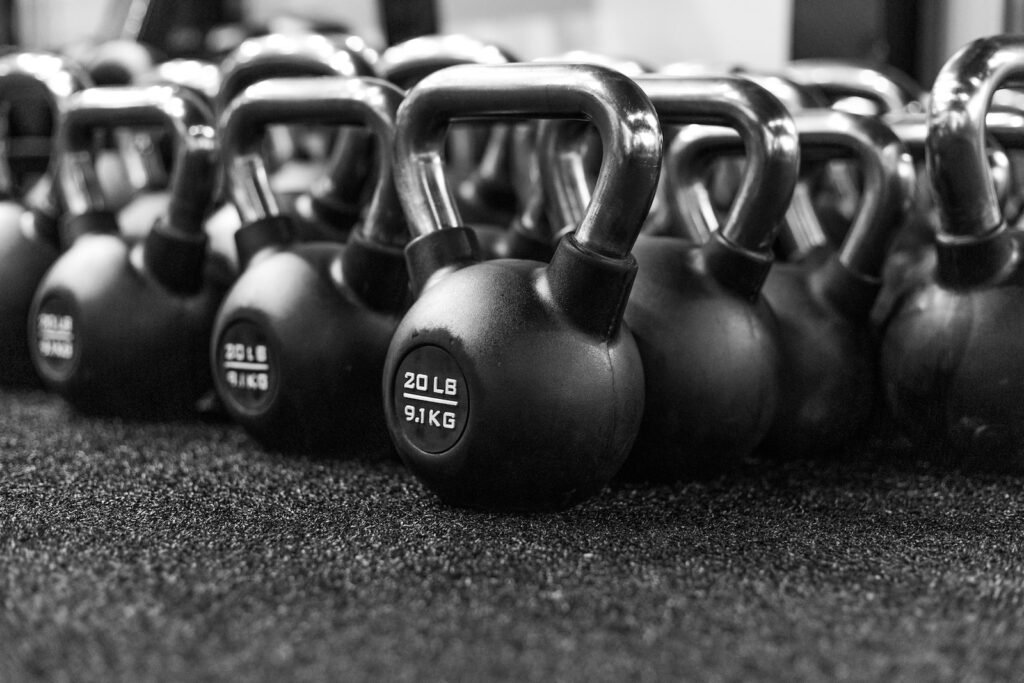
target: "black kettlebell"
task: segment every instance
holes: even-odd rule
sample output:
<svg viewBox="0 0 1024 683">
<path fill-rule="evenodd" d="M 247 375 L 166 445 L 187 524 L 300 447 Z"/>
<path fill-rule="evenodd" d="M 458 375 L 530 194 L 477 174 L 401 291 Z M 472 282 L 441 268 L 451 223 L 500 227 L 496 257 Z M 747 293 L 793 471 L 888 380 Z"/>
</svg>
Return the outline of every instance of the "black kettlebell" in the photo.
<svg viewBox="0 0 1024 683">
<path fill-rule="evenodd" d="M 362 125 L 372 130 L 380 149 L 391 149 L 395 134 L 395 115 L 402 98 L 400 89 L 382 80 L 366 78 L 337 79 L 310 78 L 302 79 L 271 79 L 250 87 L 232 102 L 221 120 L 219 130 L 231 194 L 247 223 L 238 231 L 238 249 L 246 267 L 221 306 L 214 329 L 211 359 L 217 390 L 229 414 L 265 446 L 276 450 L 350 455 L 389 445 L 382 412 L 381 374 L 390 338 L 410 300 L 403 249 L 409 231 L 395 192 L 390 157 L 383 155 L 377 168 L 377 182 L 365 219 L 345 245 L 331 242 L 288 243 L 292 220 L 275 210 L 259 150 L 262 136 L 270 123 L 313 123 L 323 125 Z"/>
<path fill-rule="evenodd" d="M 926 281 L 902 298 L 885 328 L 881 356 L 883 386 L 888 404 L 897 421 L 927 457 L 967 465 L 1019 470 L 1024 464 L 1024 362 L 1020 339 L 1024 339 L 1024 272 L 1021 267 L 1021 232 L 1009 229 L 1000 210 L 985 151 L 986 112 L 998 86 L 1024 74 L 1024 37 L 997 36 L 973 41 L 954 54 L 941 69 L 931 90 L 926 156 L 941 220 L 935 242 L 938 263 Z"/>
<path fill-rule="evenodd" d="M 859 208 L 839 252 L 824 244 L 798 262 L 775 263 L 761 290 L 778 320 L 783 363 L 778 412 L 765 441 L 769 450 L 782 457 L 834 455 L 863 432 L 872 414 L 877 387 L 877 347 L 867 320 L 881 284 L 882 269 L 890 242 L 901 224 L 914 189 L 915 176 L 913 162 L 894 133 L 881 120 L 827 110 L 794 112 L 803 160 L 854 159 L 863 181 Z M 669 154 L 669 171 L 676 185 L 692 188 L 700 182 L 699 167 L 714 151 L 742 151 L 738 137 L 706 127 L 690 127 L 673 141 Z M 682 200 L 699 203 L 706 200 L 706 194 L 692 192 Z M 706 210 L 692 215 L 708 215 Z"/>
<path fill-rule="evenodd" d="M 48 387 L 63 396 L 80 412 L 138 418 L 167 418 L 190 414 L 197 400 L 212 387 L 206 356 L 215 311 L 227 284 L 206 276 L 206 239 L 201 224 L 212 194 L 215 157 L 211 113 L 191 92 L 171 86 L 90 88 L 70 97 L 59 132 L 61 189 L 68 209 L 61 229 L 70 246 L 50 268 L 36 292 L 29 317 L 29 339 L 33 363 Z M 142 243 L 131 245 L 120 237 L 115 215 L 105 207 L 98 189 L 92 146 L 94 129 L 115 126 L 163 126 L 175 140 L 174 178 L 166 215 L 157 222 Z"/>
<path fill-rule="evenodd" d="M 447 504 L 495 510 L 548 510 L 568 507 L 596 493 L 615 474 L 630 448 L 643 411 L 643 372 L 632 336 L 620 317 L 637 269 L 629 253 L 655 190 L 661 162 L 661 135 L 651 103 L 634 82 L 613 70 L 589 65 L 514 64 L 499 66 L 457 66 L 429 75 L 410 92 L 399 111 L 395 166 L 396 182 L 415 239 L 405 249 L 416 301 L 402 320 L 389 348 L 383 377 L 387 422 L 397 450 L 409 469 Z M 463 226 L 445 176 L 442 158 L 446 128 L 455 116 L 492 119 L 546 117 L 588 119 L 600 132 L 605 154 L 592 202 L 576 233 L 561 240 L 550 263 L 509 259 L 481 262 L 474 232 Z"/>
<path fill-rule="evenodd" d="M 38 386 L 39 380 L 31 362 L 27 332 L 27 324 L 32 298 L 43 276 L 59 255 L 61 248 L 58 227 L 60 208 L 58 194 L 54 186 L 57 166 L 54 149 L 56 145 L 51 142 L 46 151 L 50 156 L 48 169 L 28 191 L 22 187 L 5 156 L 0 155 L 0 252 L 0 386 Z M 37 102 L 50 113 L 54 123 L 51 139 L 56 137 L 56 122 L 71 95 L 88 83 L 88 76 L 65 58 L 46 53 L 17 52 L 0 57 L 0 109 L 14 91 L 23 100 Z"/>
<path fill-rule="evenodd" d="M 749 80 L 734 77 L 713 79 L 643 79 L 641 83 L 664 119 L 688 117 L 697 123 L 727 121 L 743 137 L 748 159 L 738 194 L 724 225 L 716 233 L 692 235 L 688 238 L 641 236 L 633 250 L 640 269 L 625 312 L 626 324 L 633 330 L 644 365 L 647 390 L 644 418 L 637 440 L 622 473 L 629 478 L 671 480 L 720 472 L 736 465 L 761 442 L 775 417 L 780 389 L 780 350 L 776 321 L 760 290 L 773 261 L 772 244 L 789 205 L 798 174 L 799 152 L 794 120 L 777 98 Z"/>
</svg>

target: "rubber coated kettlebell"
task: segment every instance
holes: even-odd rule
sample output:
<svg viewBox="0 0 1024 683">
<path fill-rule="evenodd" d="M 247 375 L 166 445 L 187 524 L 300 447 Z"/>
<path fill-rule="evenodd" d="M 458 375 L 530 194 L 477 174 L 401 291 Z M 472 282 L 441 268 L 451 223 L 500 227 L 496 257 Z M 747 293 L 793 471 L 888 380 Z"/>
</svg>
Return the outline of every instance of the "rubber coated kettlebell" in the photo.
<svg viewBox="0 0 1024 683">
<path fill-rule="evenodd" d="M 741 78 L 683 80 L 643 79 L 642 85 L 662 114 L 704 115 L 716 124 L 726 115 L 744 140 L 748 160 L 737 197 L 721 230 L 691 239 L 640 236 L 633 250 L 640 269 L 624 317 L 634 334 L 644 363 L 647 391 L 644 421 L 623 475 L 632 478 L 668 480 L 719 472 L 735 465 L 760 443 L 775 417 L 780 387 L 780 351 L 776 319 L 759 291 L 773 261 L 772 243 L 792 197 L 798 171 L 799 153 L 794 120 L 778 99 L 756 84 Z"/>
<path fill-rule="evenodd" d="M 1024 464 L 1024 348 L 1024 271 L 1021 266 L 1021 232 L 1008 229 L 998 203 L 985 152 L 985 116 L 994 92 L 1001 84 L 1024 74 L 1024 37 L 998 36 L 974 41 L 962 48 L 941 68 L 931 91 L 926 156 L 941 220 L 936 241 L 937 263 L 929 279 L 900 300 L 884 331 L 881 360 L 885 396 L 895 418 L 926 456 L 975 466 L 1020 469 Z"/>
<path fill-rule="evenodd" d="M 811 110 L 793 113 L 800 140 L 802 160 L 854 159 L 863 181 L 857 213 L 838 253 L 824 244 L 798 262 L 775 263 L 761 290 L 778 319 L 783 360 L 779 407 L 765 444 L 778 456 L 833 455 L 862 433 L 872 414 L 877 388 L 877 350 L 868 318 L 881 284 L 882 269 L 890 242 L 902 222 L 915 186 L 913 161 L 893 132 L 881 120 L 826 110 Z M 711 127 L 689 127 L 671 143 L 668 166 L 673 185 L 690 190 L 679 200 L 695 203 L 707 202 L 707 192 L 698 192 L 700 160 L 708 158 L 713 149 L 742 151 L 738 137 Z M 709 215 L 708 209 L 692 215 Z"/>
<path fill-rule="evenodd" d="M 40 382 L 31 362 L 26 328 L 32 298 L 44 274 L 57 258 L 61 248 L 58 232 L 59 202 L 54 185 L 57 164 L 54 155 L 55 143 L 49 146 L 50 158 L 48 170 L 27 193 L 20 188 L 5 156 L 0 156 L 0 309 L 0 385 L 35 386 Z M 6 103 L 12 91 L 33 93 L 30 99 L 38 99 L 56 122 L 64 108 L 68 97 L 87 83 L 88 77 L 69 61 L 53 54 L 20 52 L 0 57 L 0 108 Z M 56 123 L 51 137 L 56 138 Z"/>
<path fill-rule="evenodd" d="M 385 409 L 391 436 L 404 462 L 423 483 L 449 504 L 496 510 L 548 510 L 568 507 L 596 493 L 615 474 L 630 449 L 643 411 L 643 371 L 632 335 L 622 323 L 622 309 L 637 269 L 629 253 L 655 190 L 661 162 L 661 134 L 649 100 L 631 79 L 606 68 L 580 65 L 515 64 L 453 67 L 426 77 L 409 93 L 399 112 L 395 180 L 415 239 L 405 248 L 412 284 L 419 296 L 400 324 L 389 349 L 384 372 Z M 589 119 L 602 135 L 604 157 L 593 199 L 576 233 L 561 240 L 549 265 L 527 260 L 480 261 L 474 232 L 463 227 L 445 176 L 442 155 L 447 124 L 456 116 L 491 119 L 544 117 Z"/>
<path fill-rule="evenodd" d="M 212 387 L 207 358 L 210 329 L 226 283 L 206 277 L 206 240 L 201 224 L 212 195 L 215 154 L 210 112 L 190 91 L 166 86 L 86 89 L 70 98 L 60 127 L 61 187 L 68 211 L 61 229 L 70 246 L 46 274 L 35 295 L 29 317 L 29 339 L 34 365 L 48 386 L 82 412 L 138 418 L 164 418 L 189 414 L 200 397 Z M 105 208 L 96 177 L 92 144 L 94 129 L 116 125 L 160 127 L 171 132 L 175 145 L 174 173 L 168 210 L 140 244 L 131 245 L 121 238 L 115 215 Z"/>
<path fill-rule="evenodd" d="M 214 330 L 211 360 L 218 392 L 229 414 L 266 447 L 287 451 L 353 454 L 389 444 L 382 411 L 381 374 L 392 334 L 410 300 L 403 248 L 408 239 L 408 228 L 395 192 L 390 156 L 381 156 L 373 198 L 362 224 L 345 245 L 325 242 L 287 244 L 292 221 L 277 210 L 258 149 L 267 125 L 299 122 L 326 125 L 361 125 L 372 129 L 380 149 L 391 149 L 395 135 L 395 115 L 403 95 L 398 88 L 380 79 L 269 79 L 251 87 L 235 99 L 222 118 L 219 130 L 231 194 L 246 223 L 238 232 L 239 252 L 246 267 L 221 306 Z"/>
</svg>

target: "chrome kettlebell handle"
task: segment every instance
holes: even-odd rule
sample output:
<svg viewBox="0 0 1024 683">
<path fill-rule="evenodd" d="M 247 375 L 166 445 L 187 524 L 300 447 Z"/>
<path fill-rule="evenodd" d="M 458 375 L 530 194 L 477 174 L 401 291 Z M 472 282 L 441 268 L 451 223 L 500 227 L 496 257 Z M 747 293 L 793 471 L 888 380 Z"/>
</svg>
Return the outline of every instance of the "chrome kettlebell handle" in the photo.
<svg viewBox="0 0 1024 683">
<path fill-rule="evenodd" d="M 522 118 L 587 118 L 597 127 L 604 147 L 601 169 L 594 192 L 594 199 L 575 233 L 577 242 L 594 252 L 610 258 L 626 258 L 638 233 L 650 201 L 616 201 L 620 197 L 634 198 L 641 192 L 648 192 L 661 169 L 661 133 L 649 101 L 632 80 L 618 72 L 595 65 L 511 64 L 494 66 L 467 65 L 451 67 L 427 76 L 411 91 L 399 111 L 399 130 L 396 142 L 396 182 L 414 237 L 463 225 L 443 170 L 443 145 L 449 122 L 458 119 L 492 120 Z"/>
<path fill-rule="evenodd" d="M 175 145 L 174 160 L 175 165 L 182 160 L 186 152 L 186 141 L 191 138 L 191 129 L 198 126 L 209 126 L 213 115 L 198 95 L 186 89 L 173 86 L 110 86 L 101 88 L 90 88 L 75 94 L 69 98 L 58 132 L 58 148 L 60 152 L 60 184 L 69 215 L 77 215 L 106 209 L 106 200 L 101 190 L 94 165 L 92 132 L 97 128 L 146 127 L 160 128 L 170 132 Z"/>
<path fill-rule="evenodd" d="M 235 98 L 221 117 L 218 128 L 222 155 L 227 171 L 228 190 L 244 223 L 251 223 L 280 215 L 268 178 L 261 151 L 266 126 L 273 123 L 286 124 L 358 125 L 367 127 L 378 140 L 391 140 L 395 134 L 394 112 L 404 96 L 396 86 L 378 78 L 337 78 L 309 77 L 271 79 L 252 85 Z M 392 161 L 389 154 L 381 154 L 375 187 L 363 224 L 364 231 L 371 230 L 375 241 L 396 246 L 404 245 L 408 238 L 408 232 L 392 180 Z"/>
</svg>

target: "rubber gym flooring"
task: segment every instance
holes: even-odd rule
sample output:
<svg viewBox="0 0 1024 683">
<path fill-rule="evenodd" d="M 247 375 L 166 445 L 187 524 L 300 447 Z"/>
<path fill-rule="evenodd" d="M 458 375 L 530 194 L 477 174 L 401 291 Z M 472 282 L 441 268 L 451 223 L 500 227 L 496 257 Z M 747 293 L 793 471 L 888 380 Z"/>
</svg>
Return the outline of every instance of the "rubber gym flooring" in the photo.
<svg viewBox="0 0 1024 683">
<path fill-rule="evenodd" d="M 236 427 L 218 423 L 137 424 L 77 417 L 59 400 L 41 393 L 1 391 L 0 407 L 0 681 L 280 680 L 982 680 L 1019 678 L 1023 669 L 1024 563 L 1021 528 L 1024 492 L 1021 477 L 941 470 L 892 445 L 857 446 L 827 462 L 773 463 L 754 459 L 733 477 L 669 486 L 615 484 L 587 504 L 556 515 L 496 515 L 445 508 L 382 453 L 354 461 L 317 460 L 264 453 Z"/>
</svg>

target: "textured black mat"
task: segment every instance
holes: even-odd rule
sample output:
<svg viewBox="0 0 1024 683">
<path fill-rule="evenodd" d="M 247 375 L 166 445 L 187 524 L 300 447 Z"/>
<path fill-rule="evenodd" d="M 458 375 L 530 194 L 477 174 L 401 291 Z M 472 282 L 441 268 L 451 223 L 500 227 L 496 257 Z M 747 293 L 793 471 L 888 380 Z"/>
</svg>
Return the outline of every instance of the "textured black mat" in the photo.
<svg viewBox="0 0 1024 683">
<path fill-rule="evenodd" d="M 263 454 L 233 427 L 201 424 L 141 425 L 77 418 L 55 399 L 37 393 L 0 393 L 0 680 L 263 680 L 698 679 L 988 679 L 1020 676 L 1024 614 L 1024 553 L 1021 546 L 1024 493 L 1019 478 L 948 473 L 882 453 L 849 455 L 845 464 L 752 464 L 733 480 L 665 487 L 618 486 L 571 512 L 540 516 L 501 516 L 444 509 L 395 464 L 360 462 L 337 463 Z"/>
</svg>

